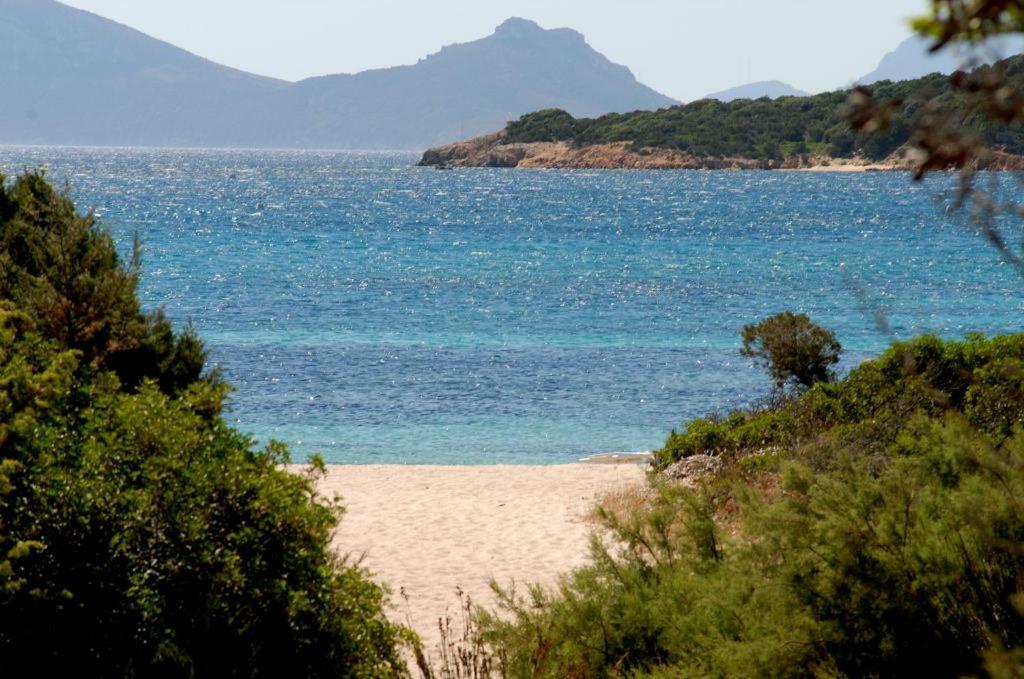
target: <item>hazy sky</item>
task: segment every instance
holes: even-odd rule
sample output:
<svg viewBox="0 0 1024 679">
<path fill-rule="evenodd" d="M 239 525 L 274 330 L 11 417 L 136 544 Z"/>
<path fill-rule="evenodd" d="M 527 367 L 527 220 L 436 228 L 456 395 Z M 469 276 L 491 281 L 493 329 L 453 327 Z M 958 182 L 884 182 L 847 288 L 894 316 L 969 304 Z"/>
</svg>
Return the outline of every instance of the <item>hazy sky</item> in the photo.
<svg viewBox="0 0 1024 679">
<path fill-rule="evenodd" d="M 676 99 L 691 100 L 721 89 L 756 80 L 779 79 L 811 92 L 839 87 L 872 70 L 882 56 L 908 35 L 907 19 L 927 7 L 925 0 L 560 0 L 64 0 L 68 4 L 111 18 L 218 62 L 257 73 L 293 80 L 330 73 L 347 73 L 414 62 L 448 44 L 481 38 L 510 15 L 533 19 L 546 28 L 569 26 L 585 34 L 589 43 L 612 60 L 630 67 L 643 82 Z"/>
</svg>

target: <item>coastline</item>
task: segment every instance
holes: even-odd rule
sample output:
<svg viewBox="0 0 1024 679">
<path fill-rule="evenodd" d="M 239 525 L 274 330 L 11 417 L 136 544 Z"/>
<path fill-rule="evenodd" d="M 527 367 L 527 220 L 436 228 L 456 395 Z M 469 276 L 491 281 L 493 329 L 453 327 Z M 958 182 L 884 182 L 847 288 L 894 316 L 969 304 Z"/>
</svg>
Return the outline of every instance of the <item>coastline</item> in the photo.
<svg viewBox="0 0 1024 679">
<path fill-rule="evenodd" d="M 896 155 L 881 161 L 858 158 L 834 158 L 826 156 L 804 156 L 782 160 L 737 157 L 705 158 L 674 149 L 646 147 L 634 150 L 628 141 L 577 146 L 564 142 L 507 143 L 505 131 L 430 149 L 425 151 L 418 165 L 440 169 L 473 168 L 621 170 L 788 170 L 835 172 L 908 171 L 913 167 L 908 161 Z"/>
<path fill-rule="evenodd" d="M 634 149 L 629 142 L 618 142 L 575 146 L 567 142 L 508 143 L 505 131 L 426 150 L 417 166 L 446 170 L 465 168 L 554 169 L 561 170 L 634 170 L 783 171 L 834 173 L 895 172 L 917 172 L 913 151 L 901 148 L 883 160 L 874 160 L 861 157 L 834 157 L 823 155 L 802 155 L 779 160 L 738 157 L 698 157 L 679 150 L 650 147 Z M 999 172 L 1024 170 L 1024 155 L 1016 155 L 997 150 L 978 163 L 974 169 Z"/>
<path fill-rule="evenodd" d="M 595 527 L 589 516 L 601 496 L 644 484 L 646 467 L 640 464 L 572 463 L 548 466 L 477 466 L 329 465 L 319 488 L 326 496 L 340 495 L 346 511 L 333 543 L 340 553 L 361 559 L 376 580 L 391 588 L 393 620 L 411 625 L 421 636 L 428 652 L 439 642 L 438 618 L 447 614 L 459 619 L 459 589 L 484 607 L 494 603 L 490 580 L 506 585 L 511 583 L 553 585 L 559 576 L 586 562 L 589 535 Z"/>
</svg>

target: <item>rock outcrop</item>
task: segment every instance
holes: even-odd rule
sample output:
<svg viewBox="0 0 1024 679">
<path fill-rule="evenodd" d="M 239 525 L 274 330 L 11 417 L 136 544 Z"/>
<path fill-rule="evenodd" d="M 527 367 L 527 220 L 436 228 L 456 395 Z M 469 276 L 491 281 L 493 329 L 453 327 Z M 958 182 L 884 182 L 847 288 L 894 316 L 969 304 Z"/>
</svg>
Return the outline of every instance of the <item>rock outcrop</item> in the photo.
<svg viewBox="0 0 1024 679">
<path fill-rule="evenodd" d="M 688 487 L 694 487 L 702 480 L 718 474 L 724 468 L 724 463 L 721 458 L 711 455 L 699 454 L 685 458 L 674 463 L 665 468 L 662 473 L 667 478 Z"/>
<path fill-rule="evenodd" d="M 678 170 L 683 169 L 734 170 L 813 169 L 842 171 L 865 170 L 888 170 L 911 169 L 907 163 L 896 158 L 880 163 L 859 159 L 835 159 L 817 156 L 808 156 L 782 161 L 746 158 L 703 158 L 678 150 L 662 148 L 633 148 L 629 142 L 619 142 L 578 146 L 565 142 L 508 143 L 506 133 L 502 131 L 492 134 L 427 150 L 418 165 L 446 169 L 469 167 L 502 168 L 594 169 Z"/>
</svg>

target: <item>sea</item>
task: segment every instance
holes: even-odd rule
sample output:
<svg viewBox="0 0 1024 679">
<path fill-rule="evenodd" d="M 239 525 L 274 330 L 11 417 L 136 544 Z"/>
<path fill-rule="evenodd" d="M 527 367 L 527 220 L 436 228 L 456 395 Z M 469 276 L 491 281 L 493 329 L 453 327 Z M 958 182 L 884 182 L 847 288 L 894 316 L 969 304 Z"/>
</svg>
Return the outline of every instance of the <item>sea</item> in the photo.
<svg viewBox="0 0 1024 679">
<path fill-rule="evenodd" d="M 140 295 L 147 309 L 162 308 L 180 326 L 192 325 L 235 390 L 227 417 L 259 445 L 274 438 L 289 444 L 297 461 L 319 452 L 329 463 L 476 464 L 554 464 L 605 453 L 651 451 L 691 418 L 750 405 L 771 390 L 766 374 L 739 355 L 741 327 L 784 309 L 804 313 L 836 332 L 845 349 L 843 371 L 880 352 L 892 341 L 930 332 L 954 339 L 970 332 L 1020 332 L 1024 308 L 1024 281 L 964 216 L 951 210 L 951 176 L 917 184 L 902 173 L 560 171 L 481 169 L 443 171 L 415 167 L 415 154 L 0 147 L 0 174 L 43 168 L 51 180 L 66 187 L 82 210 L 94 210 L 126 254 L 136 233 L 144 248 Z M 1007 223 L 1012 245 L 1020 243 L 1021 228 Z"/>
</svg>

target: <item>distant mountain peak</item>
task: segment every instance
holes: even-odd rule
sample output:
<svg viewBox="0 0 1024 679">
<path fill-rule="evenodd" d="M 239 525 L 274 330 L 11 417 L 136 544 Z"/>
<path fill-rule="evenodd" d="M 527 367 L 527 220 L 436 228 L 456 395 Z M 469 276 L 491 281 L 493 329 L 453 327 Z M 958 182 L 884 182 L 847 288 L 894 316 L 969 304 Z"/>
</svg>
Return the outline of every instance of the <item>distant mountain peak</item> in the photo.
<svg viewBox="0 0 1024 679">
<path fill-rule="evenodd" d="M 983 45 L 973 50 L 963 46 L 951 45 L 936 53 L 929 50 L 933 42 L 921 36 L 914 35 L 906 39 L 892 51 L 885 55 L 875 70 L 856 81 L 860 85 L 869 85 L 883 80 L 896 81 L 915 79 L 932 73 L 949 74 L 958 69 L 996 61 L 1016 55 L 1024 52 L 1024 41 L 1017 35 L 998 36 L 991 38 Z"/>
<path fill-rule="evenodd" d="M 517 17 L 513 17 L 508 19 L 496 28 L 493 37 L 501 39 L 528 41 L 554 37 L 565 37 L 581 43 L 585 42 L 585 37 L 576 30 L 569 28 L 546 29 L 531 20 Z"/>
<path fill-rule="evenodd" d="M 639 83 L 627 67 L 615 64 L 588 45 L 581 34 L 568 28 L 546 29 L 527 19 L 514 17 L 500 24 L 492 35 L 474 41 L 450 45 L 412 65 L 378 69 L 351 75 L 326 75 L 294 83 L 272 80 L 220 66 L 109 20 L 48 0 L 0 0 L 0 143 L 20 143 L 380 149 L 418 149 L 500 129 L 511 119 L 539 109 L 560 108 L 582 117 L 670 106 L 678 103 Z"/>
<path fill-rule="evenodd" d="M 496 34 L 523 33 L 535 33 L 544 32 L 544 30 L 540 25 L 533 21 L 528 19 L 517 17 L 510 17 L 497 27 L 495 31 Z"/>
<path fill-rule="evenodd" d="M 707 95 L 705 99 L 716 99 L 723 102 L 728 102 L 740 99 L 757 99 L 766 97 L 773 99 L 785 96 L 794 96 L 799 97 L 808 96 L 808 93 L 797 89 L 786 83 L 775 80 L 750 83 Z"/>
</svg>

